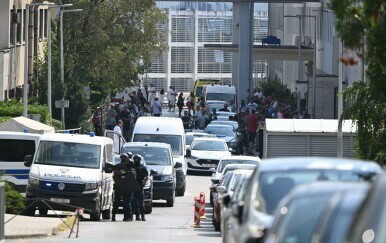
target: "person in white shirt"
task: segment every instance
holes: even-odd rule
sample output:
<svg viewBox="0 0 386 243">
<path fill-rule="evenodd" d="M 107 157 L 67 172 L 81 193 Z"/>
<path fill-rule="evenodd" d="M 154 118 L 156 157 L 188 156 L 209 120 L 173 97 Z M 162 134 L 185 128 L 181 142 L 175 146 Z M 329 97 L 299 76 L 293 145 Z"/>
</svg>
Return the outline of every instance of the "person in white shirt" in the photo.
<svg viewBox="0 0 386 243">
<path fill-rule="evenodd" d="M 172 106 L 171 108 L 172 95 L 173 91 L 172 86 L 169 86 L 169 88 L 167 92 L 168 106 L 169 110 L 168 110 L 170 113 Z"/>
<path fill-rule="evenodd" d="M 258 88 L 254 94 L 255 97 L 259 97 L 257 98 L 260 99 L 263 97 L 263 94 L 259 88 Z"/>
<path fill-rule="evenodd" d="M 151 103 L 153 103 L 154 99 L 156 95 L 156 90 L 153 84 L 150 84 L 150 87 L 148 89 L 148 101 Z"/>
<path fill-rule="evenodd" d="M 115 128 L 114 126 L 114 131 L 116 134 L 114 134 L 114 149 L 116 153 L 120 153 L 119 142 L 119 138 L 121 134 L 122 136 L 122 128 L 123 124 L 122 120 L 118 120 L 116 123 Z M 118 134 L 119 134 L 118 136 L 117 134 Z"/>
<path fill-rule="evenodd" d="M 162 105 L 160 101 L 159 102 L 158 97 L 155 97 L 155 98 L 152 104 L 151 103 L 152 110 L 151 108 L 152 112 L 152 115 L 156 117 L 160 117 L 162 114 Z"/>
</svg>

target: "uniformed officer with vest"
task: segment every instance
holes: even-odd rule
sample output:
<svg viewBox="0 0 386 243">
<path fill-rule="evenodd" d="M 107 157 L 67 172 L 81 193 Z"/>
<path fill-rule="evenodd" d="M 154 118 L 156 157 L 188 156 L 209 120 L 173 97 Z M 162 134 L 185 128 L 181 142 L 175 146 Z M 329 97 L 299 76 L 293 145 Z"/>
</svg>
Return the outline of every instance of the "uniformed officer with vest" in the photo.
<svg viewBox="0 0 386 243">
<path fill-rule="evenodd" d="M 134 168 L 133 169 L 134 164 L 132 159 L 131 159 L 129 154 L 124 153 L 120 155 L 121 163 L 114 166 L 113 176 L 114 184 L 114 190 L 115 194 L 113 206 L 112 217 L 112 221 L 116 221 L 115 217 L 119 207 L 122 198 L 123 201 L 123 207 L 124 217 L 123 221 L 132 221 L 133 217 L 131 202 L 133 197 L 133 192 L 139 190 L 139 186 L 136 179 L 136 172 Z"/>
<path fill-rule="evenodd" d="M 144 191 L 143 187 L 144 187 L 148 179 L 148 173 L 147 169 L 141 162 L 142 158 L 143 159 L 141 155 L 137 154 L 133 156 L 134 163 L 134 167 L 136 172 L 137 177 L 136 177 L 138 184 L 140 188 L 138 191 L 134 192 L 133 205 L 133 212 L 135 212 L 136 216 L 136 220 L 139 220 L 146 221 L 144 211 Z M 141 217 L 140 219 L 139 215 L 140 213 Z"/>
</svg>

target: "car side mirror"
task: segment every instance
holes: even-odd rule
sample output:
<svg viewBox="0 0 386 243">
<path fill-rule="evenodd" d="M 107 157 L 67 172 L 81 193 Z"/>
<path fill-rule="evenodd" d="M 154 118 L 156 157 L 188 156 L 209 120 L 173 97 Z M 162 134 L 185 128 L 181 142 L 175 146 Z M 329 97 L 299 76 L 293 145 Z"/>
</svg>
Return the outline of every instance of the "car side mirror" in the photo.
<svg viewBox="0 0 386 243">
<path fill-rule="evenodd" d="M 217 192 L 217 187 L 220 185 L 216 184 L 214 185 L 209 188 L 211 192 Z"/>
<path fill-rule="evenodd" d="M 26 155 L 24 159 L 24 166 L 29 167 L 31 166 L 33 157 L 31 156 L 33 155 Z"/>
<path fill-rule="evenodd" d="M 234 152 L 233 148 L 228 148 L 229 153 L 230 152 Z"/>
<path fill-rule="evenodd" d="M 244 203 L 242 202 L 238 202 L 240 203 L 236 203 L 232 205 L 232 210 L 233 216 L 237 218 L 240 224 L 241 222 L 242 224 L 242 218 L 244 206 Z"/>
<path fill-rule="evenodd" d="M 153 175 L 159 174 L 158 173 L 158 171 L 153 169 L 151 169 L 150 172 L 151 177 Z"/>
<path fill-rule="evenodd" d="M 104 167 L 104 171 L 107 173 L 112 173 L 114 168 L 114 165 L 112 163 L 108 162 L 106 162 Z"/>
<path fill-rule="evenodd" d="M 215 184 L 219 184 L 220 180 L 216 179 L 211 179 L 212 183 Z"/>
<path fill-rule="evenodd" d="M 186 151 L 186 157 L 191 157 L 191 151 L 192 150 L 188 149 Z"/>
<path fill-rule="evenodd" d="M 182 163 L 180 162 L 176 162 L 174 166 L 174 168 L 182 168 Z"/>
<path fill-rule="evenodd" d="M 222 201 L 223 205 L 226 207 L 228 207 L 230 203 L 231 199 L 230 195 L 228 194 L 227 194 L 223 196 Z"/>
<path fill-rule="evenodd" d="M 224 186 L 218 186 L 216 189 L 216 191 L 222 193 L 226 192 L 226 187 Z"/>
<path fill-rule="evenodd" d="M 210 167 L 209 172 L 211 172 L 215 173 L 216 172 L 216 168 L 211 168 Z"/>
</svg>

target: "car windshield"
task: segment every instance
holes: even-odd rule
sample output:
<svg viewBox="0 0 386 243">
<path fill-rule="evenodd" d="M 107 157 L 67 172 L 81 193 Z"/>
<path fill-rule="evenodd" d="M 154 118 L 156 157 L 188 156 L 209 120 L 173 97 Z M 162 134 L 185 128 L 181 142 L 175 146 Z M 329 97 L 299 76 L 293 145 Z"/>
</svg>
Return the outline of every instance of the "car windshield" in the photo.
<svg viewBox="0 0 386 243">
<path fill-rule="evenodd" d="M 191 145 L 191 150 L 195 150 L 214 151 L 226 151 L 227 149 L 225 143 L 225 141 L 219 141 L 201 140 L 194 140 Z"/>
<path fill-rule="evenodd" d="M 231 137 L 236 135 L 235 134 L 234 130 L 232 126 L 225 126 L 221 127 L 217 126 L 208 126 L 205 131 L 206 132 L 210 134 L 219 135 L 227 136 Z"/>
<path fill-rule="evenodd" d="M 214 120 L 209 124 L 215 124 L 228 125 L 232 126 L 235 130 L 236 129 L 238 128 L 238 123 L 236 122 L 232 122 L 222 121 Z"/>
<path fill-rule="evenodd" d="M 195 96 L 197 97 L 201 97 L 202 95 L 202 93 L 203 87 L 196 87 L 196 92 Z"/>
<path fill-rule="evenodd" d="M 290 192 L 292 188 L 300 184 L 309 183 L 317 181 L 359 181 L 363 179 L 358 172 L 346 170 L 317 170 L 307 169 L 305 170 L 297 170 L 277 171 L 261 172 L 259 179 L 259 190 L 255 193 L 258 193 L 257 198 L 259 200 L 262 196 L 267 213 L 272 215 L 278 204 L 281 199 Z M 262 205 L 259 203 L 255 203 L 257 208 Z"/>
<path fill-rule="evenodd" d="M 133 140 L 133 142 L 152 142 L 165 143 L 170 144 L 171 147 L 174 155 L 182 155 L 182 145 L 181 136 L 173 135 L 153 134 L 135 134 Z"/>
<path fill-rule="evenodd" d="M 250 160 L 222 160 L 219 165 L 217 169 L 218 170 L 216 171 L 221 173 L 224 169 L 226 165 L 231 164 L 251 164 L 256 165 L 257 163 L 256 161 Z"/>
<path fill-rule="evenodd" d="M 124 152 L 130 152 L 133 154 L 140 154 L 145 160 L 147 165 L 171 165 L 171 159 L 169 154 L 169 150 L 165 148 L 149 147 L 148 146 L 144 147 L 135 147 L 129 146 L 131 147 L 124 147 Z"/>
<path fill-rule="evenodd" d="M 296 199 L 289 204 L 286 214 L 282 214 L 282 218 L 277 228 L 276 236 L 277 242 L 311 242 L 311 237 L 330 196 L 329 194 L 325 194 L 321 195 L 317 195 L 312 197 L 300 198 Z"/>
<path fill-rule="evenodd" d="M 38 149 L 35 164 L 53 165 L 86 168 L 99 168 L 100 164 L 101 150 L 101 145 L 87 144 L 78 143 L 55 141 L 40 141 Z"/>
<path fill-rule="evenodd" d="M 206 96 L 206 100 L 218 100 L 225 101 L 229 103 L 234 100 L 235 96 L 234 94 L 224 93 L 207 93 Z"/>
<path fill-rule="evenodd" d="M 191 145 L 192 142 L 194 138 L 199 137 L 207 137 L 211 136 L 213 137 L 212 135 L 206 134 L 208 135 L 202 134 L 196 134 L 192 135 L 186 135 L 186 145 Z"/>
</svg>

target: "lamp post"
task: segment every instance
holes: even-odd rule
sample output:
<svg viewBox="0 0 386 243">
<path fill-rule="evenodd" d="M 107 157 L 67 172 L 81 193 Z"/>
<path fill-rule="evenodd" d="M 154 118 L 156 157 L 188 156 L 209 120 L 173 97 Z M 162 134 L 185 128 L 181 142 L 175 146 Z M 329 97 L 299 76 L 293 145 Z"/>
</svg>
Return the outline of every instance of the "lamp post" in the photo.
<svg viewBox="0 0 386 243">
<path fill-rule="evenodd" d="M 63 92 L 61 108 L 61 118 L 63 129 L 65 129 L 65 119 L 64 100 L 65 95 L 64 78 L 64 64 L 63 45 L 63 14 L 66 12 L 78 12 L 83 11 L 83 9 L 79 9 L 63 10 L 64 9 L 60 10 L 60 63 L 61 63 L 60 67 L 61 81 Z"/>
<path fill-rule="evenodd" d="M 46 22 L 47 20 L 47 48 L 48 58 L 47 56 L 48 62 L 48 76 L 47 95 L 47 106 L 48 104 L 50 118 L 52 119 L 52 88 L 51 83 L 52 85 L 51 78 L 52 78 L 51 71 L 52 60 L 51 55 L 51 24 L 50 11 L 48 11 L 47 17 Z M 64 4 L 60 5 L 56 5 L 50 8 L 55 8 L 60 7 L 58 8 L 66 7 L 70 7 L 74 5 L 72 4 Z"/>
<path fill-rule="evenodd" d="M 302 32 L 302 19 L 306 17 L 310 18 L 314 18 L 314 38 L 313 59 L 313 113 L 312 111 L 314 120 L 315 119 L 316 111 L 316 36 L 317 26 L 316 15 L 286 15 L 283 17 L 291 17 L 298 18 L 299 20 L 299 31 L 298 52 L 298 74 L 299 82 L 301 78 L 302 80 L 302 75 L 301 56 L 301 52 Z M 300 108 L 300 103 L 298 101 L 298 112 Z"/>
<path fill-rule="evenodd" d="M 28 79 L 28 41 L 28 35 L 29 29 L 28 31 L 29 25 L 29 14 L 30 6 L 32 10 L 34 7 L 45 6 L 54 5 L 54 3 L 44 2 L 42 3 L 36 3 L 26 4 L 25 25 L 24 35 L 25 37 L 25 50 L 24 71 L 24 79 L 23 100 L 23 116 L 27 118 L 28 112 L 28 107 L 27 109 L 28 103 L 28 92 L 29 88 Z"/>
</svg>

